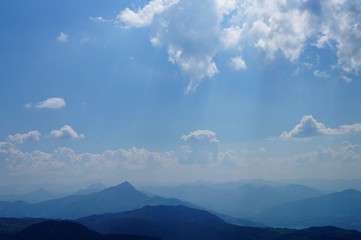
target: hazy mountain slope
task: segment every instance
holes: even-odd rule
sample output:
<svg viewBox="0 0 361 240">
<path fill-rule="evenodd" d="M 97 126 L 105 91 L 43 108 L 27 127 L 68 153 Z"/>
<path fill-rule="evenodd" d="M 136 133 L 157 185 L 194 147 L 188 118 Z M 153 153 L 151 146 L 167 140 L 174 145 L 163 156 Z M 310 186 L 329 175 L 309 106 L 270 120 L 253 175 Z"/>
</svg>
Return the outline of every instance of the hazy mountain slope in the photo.
<svg viewBox="0 0 361 240">
<path fill-rule="evenodd" d="M 226 223 L 216 216 L 208 212 L 202 210 L 189 208 L 184 206 L 147 206 L 137 210 L 121 213 L 92 216 L 77 220 L 91 229 L 104 233 L 137 234 L 158 236 L 164 240 L 231 240 L 235 239 L 252 240 L 327 240 L 333 239 L 342 240 L 361 240 L 361 233 L 356 231 L 348 231 L 332 227 L 328 227 L 312 228 L 300 230 L 244 227 L 237 226 Z"/>
<path fill-rule="evenodd" d="M 61 197 L 64 195 L 53 193 L 52 193 L 42 188 L 38 188 L 40 189 L 24 194 L 18 195 L 0 195 L 0 201 L 23 201 L 33 203 L 49 200 Z"/>
<path fill-rule="evenodd" d="M 149 197 L 145 194 L 137 190 L 127 182 L 108 188 L 98 192 L 86 195 L 74 195 L 58 199 L 32 204 L 21 202 L 15 202 L 11 203 L 5 202 L 0 202 L 0 216 L 7 217 L 39 217 L 54 218 L 73 219 L 94 214 L 118 212 L 139 208 L 146 205 L 154 205 L 165 204 L 176 205 L 183 204 L 187 205 L 187 203 L 173 199 L 167 199 L 159 197 Z"/>
<path fill-rule="evenodd" d="M 240 217 L 251 216 L 260 212 L 270 207 L 293 200 L 304 199 L 321 195 L 320 191 L 301 185 L 297 185 L 295 184 L 283 186 L 255 185 L 248 184 L 235 187 L 238 185 L 231 185 L 236 188 L 227 187 L 217 188 L 218 185 L 204 184 L 188 184 L 172 187 L 149 187 L 145 189 L 151 193 L 167 197 L 172 197 L 193 203 L 210 210 L 236 217 Z"/>
<path fill-rule="evenodd" d="M 183 206 L 147 206 L 136 210 L 122 213 L 101 215 L 99 216 L 92 216 L 80 219 L 79 222 L 87 226 L 91 229 L 98 231 L 104 234 L 110 233 L 133 234 L 137 234 L 154 236 L 158 236 L 164 240 L 176 240 L 185 239 L 190 240 L 195 239 L 200 240 L 205 239 L 209 240 L 214 239 L 239 239 L 240 236 L 253 237 L 244 239 L 265 239 L 265 236 L 272 237 L 278 236 L 276 232 L 260 228 L 242 228 L 234 225 L 228 224 L 216 216 L 208 212 L 202 210 L 190 208 Z"/>
<path fill-rule="evenodd" d="M 106 187 L 104 184 L 100 183 L 93 183 L 91 184 L 84 189 L 79 190 L 72 195 L 87 195 L 93 193 L 98 192 L 107 188 Z"/>
<path fill-rule="evenodd" d="M 281 205 L 272 207 L 266 210 L 257 216 L 258 220 L 270 226 L 294 227 L 303 228 L 303 227 L 318 226 L 332 225 L 340 227 L 361 230 L 361 192 L 354 190 L 346 190 L 344 191 L 325 195 L 318 197 L 286 203 Z"/>
</svg>

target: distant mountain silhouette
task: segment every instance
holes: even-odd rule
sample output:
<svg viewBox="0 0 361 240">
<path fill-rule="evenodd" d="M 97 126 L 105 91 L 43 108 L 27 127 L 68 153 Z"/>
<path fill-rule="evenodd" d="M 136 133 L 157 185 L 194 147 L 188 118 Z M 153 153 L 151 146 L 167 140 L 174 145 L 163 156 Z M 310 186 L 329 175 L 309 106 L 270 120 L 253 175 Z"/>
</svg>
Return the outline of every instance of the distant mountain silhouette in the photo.
<svg viewBox="0 0 361 240">
<path fill-rule="evenodd" d="M 61 197 L 61 195 L 59 194 L 53 193 L 46 190 L 42 188 L 40 188 L 36 190 L 31 192 L 19 195 L 0 195 L 0 201 L 23 201 L 31 203 L 34 203 L 49 200 Z"/>
<path fill-rule="evenodd" d="M 106 189 L 106 186 L 104 184 L 100 183 L 93 183 L 91 184 L 87 187 L 84 189 L 82 189 L 74 193 L 73 195 L 85 195 L 101 191 L 102 190 Z"/>
<path fill-rule="evenodd" d="M 172 197 L 193 203 L 210 210 L 235 217 L 247 217 L 261 212 L 267 208 L 294 200 L 304 199 L 322 195 L 319 191 L 306 186 L 293 184 L 284 186 L 279 186 L 255 184 L 246 184 L 242 185 L 234 183 L 225 186 L 217 184 L 201 184 L 190 184 L 171 187 L 152 187 L 146 188 L 147 191 L 165 197 Z"/>
<path fill-rule="evenodd" d="M 303 228 L 313 226 L 319 226 L 332 225 L 344 228 L 361 230 L 361 192 L 351 189 L 344 191 L 313 198 L 290 202 L 277 206 L 272 207 L 266 210 L 257 216 L 258 220 L 270 226 L 275 226 Z"/>
<path fill-rule="evenodd" d="M 10 203 L 8 202 L 0 202 L 0 216 L 7 217 L 37 217 L 50 218 L 73 219 L 85 216 L 96 214 L 119 212 L 139 208 L 148 205 L 158 205 L 162 204 L 169 205 L 189 205 L 188 203 L 173 199 L 167 199 L 159 197 L 150 197 L 134 188 L 130 183 L 126 182 L 103 190 L 98 192 L 86 195 L 72 195 L 67 197 L 31 204 L 19 201 Z"/>
<path fill-rule="evenodd" d="M 225 222 L 216 216 L 208 212 L 183 206 L 148 206 L 135 210 L 122 213 L 98 215 L 82 218 L 77 221 L 92 229 L 104 234 L 114 233 L 121 234 L 139 234 L 144 235 L 157 236 L 164 240 L 234 240 L 238 239 L 261 240 L 324 240 L 328 239 L 347 240 L 361 240 L 361 233 L 356 231 L 348 231 L 332 227 L 327 227 L 313 228 L 301 230 L 243 227 L 232 225 Z"/>
</svg>

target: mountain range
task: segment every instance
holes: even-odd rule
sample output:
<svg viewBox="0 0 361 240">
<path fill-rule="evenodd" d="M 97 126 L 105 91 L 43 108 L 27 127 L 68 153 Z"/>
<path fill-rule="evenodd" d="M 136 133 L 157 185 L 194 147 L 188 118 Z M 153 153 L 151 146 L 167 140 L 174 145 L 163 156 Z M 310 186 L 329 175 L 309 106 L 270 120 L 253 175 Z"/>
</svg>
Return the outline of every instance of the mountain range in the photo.
<svg viewBox="0 0 361 240">
<path fill-rule="evenodd" d="M 100 240 L 205 240 L 234 240 L 238 239 L 253 240 L 327 240 L 331 239 L 344 240 L 361 240 L 361 233 L 356 231 L 345 230 L 334 227 L 314 227 L 300 230 L 267 228 L 242 227 L 226 223 L 218 217 L 206 211 L 182 206 L 170 206 L 160 205 L 158 206 L 146 206 L 142 208 L 130 211 L 119 213 L 96 215 L 82 218 L 75 221 L 63 220 L 64 221 L 44 219 L 0 219 L 0 239 L 5 240 L 30 240 L 34 239 L 41 240 L 71 240 L 75 239 Z M 4 231 L 2 227 L 6 225 L 11 222 L 17 227 L 15 229 Z"/>
<path fill-rule="evenodd" d="M 258 215 L 256 218 L 269 226 L 278 227 L 305 228 L 305 227 L 316 226 L 332 225 L 344 228 L 361 230 L 361 192 L 353 189 L 345 190 L 344 191 L 307 199 L 290 202 L 269 208 Z"/>
<path fill-rule="evenodd" d="M 169 205 L 189 205 L 191 204 L 175 199 L 168 199 L 154 196 L 150 197 L 134 188 L 131 184 L 126 182 L 94 193 L 83 195 L 73 195 L 57 199 L 45 201 L 37 203 L 29 203 L 21 201 L 9 202 L 0 202 L 0 216 L 5 217 L 36 217 L 49 218 L 74 219 L 85 216 L 96 214 L 119 212 L 139 208 L 148 205 L 158 205 L 162 204 Z"/>
<path fill-rule="evenodd" d="M 196 204 L 210 210 L 235 217 L 242 218 L 253 216 L 272 206 L 279 205 L 290 201 L 304 199 L 319 196 L 322 194 L 320 191 L 303 185 L 294 184 L 286 185 L 266 185 L 262 182 L 257 182 L 257 184 L 239 184 L 235 183 L 226 185 L 199 183 L 201 184 L 188 184 L 171 187 L 150 187 L 143 189 L 146 191 L 161 196 L 175 198 Z"/>
<path fill-rule="evenodd" d="M 242 226 L 263 227 L 267 226 L 276 227 L 303 228 L 314 226 L 326 226 L 330 225 L 347 229 L 356 229 L 361 231 L 361 192 L 354 190 L 350 190 L 324 195 L 314 189 L 298 185 L 274 186 L 257 186 L 245 185 L 236 189 L 226 188 L 218 189 L 207 186 L 194 186 L 190 188 L 183 186 L 183 196 L 186 192 L 189 200 L 194 199 L 191 203 L 173 198 L 168 198 L 151 195 L 140 192 L 129 183 L 125 182 L 121 184 L 88 194 L 76 195 L 35 203 L 29 203 L 21 201 L 9 202 L 0 202 L 0 217 L 27 218 L 75 219 L 93 215 L 122 213 L 148 206 L 156 206 L 163 205 L 176 206 L 180 205 L 205 210 L 217 215 L 223 221 Z M 233 216 L 241 209 L 250 208 L 254 214 L 248 215 L 248 219 L 227 216 L 224 212 L 233 213 Z M 224 209 L 222 214 L 217 211 Z M 315 197 L 306 197 L 315 195 Z"/>
</svg>

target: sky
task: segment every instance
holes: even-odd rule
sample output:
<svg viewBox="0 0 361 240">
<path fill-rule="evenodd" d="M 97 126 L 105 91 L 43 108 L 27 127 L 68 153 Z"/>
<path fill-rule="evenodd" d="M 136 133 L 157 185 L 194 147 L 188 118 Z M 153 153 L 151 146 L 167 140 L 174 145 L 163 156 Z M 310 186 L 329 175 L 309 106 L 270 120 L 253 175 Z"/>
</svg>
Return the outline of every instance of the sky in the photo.
<svg viewBox="0 0 361 240">
<path fill-rule="evenodd" d="M 260 178 L 273 180 L 310 178 L 347 179 L 361 178 L 361 2 L 352 0 L 267 0 L 206 0 L 202 1 L 188 0 L 81 0 L 77 1 L 5 0 L 0 2 L 0 186 L 78 185 L 95 182 L 114 184 L 127 180 L 135 184 L 172 184 L 196 181 L 221 182 Z"/>
</svg>

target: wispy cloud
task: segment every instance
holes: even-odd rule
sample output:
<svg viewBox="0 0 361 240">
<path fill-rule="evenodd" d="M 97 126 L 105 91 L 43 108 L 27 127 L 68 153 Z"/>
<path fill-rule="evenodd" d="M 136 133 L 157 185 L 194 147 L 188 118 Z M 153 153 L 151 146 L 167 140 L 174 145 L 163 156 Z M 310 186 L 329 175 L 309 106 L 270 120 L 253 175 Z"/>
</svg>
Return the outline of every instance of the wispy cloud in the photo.
<svg viewBox="0 0 361 240">
<path fill-rule="evenodd" d="M 61 98 L 54 97 L 46 99 L 46 100 L 35 103 L 28 103 L 24 106 L 27 108 L 31 108 L 48 109 L 55 109 L 62 108 L 66 106 L 66 103 L 64 99 L 62 98 Z"/>
<path fill-rule="evenodd" d="M 295 127 L 289 132 L 285 131 L 280 135 L 280 138 L 285 139 L 298 139 L 315 137 L 320 136 L 329 136 L 344 135 L 356 133 L 361 133 L 361 124 L 359 123 L 348 125 L 342 125 L 337 128 L 327 128 L 324 124 L 319 122 L 314 119 L 312 115 L 305 115 Z"/>
<path fill-rule="evenodd" d="M 63 42 L 63 43 L 68 42 L 69 38 L 68 40 L 68 34 L 64 33 L 65 32 L 60 32 L 57 38 L 58 41 Z"/>
<path fill-rule="evenodd" d="M 68 125 L 64 125 L 63 127 L 58 130 L 55 130 L 51 131 L 50 135 L 55 138 L 76 139 L 81 139 L 85 137 L 84 134 L 78 134 L 72 127 Z"/>
</svg>

